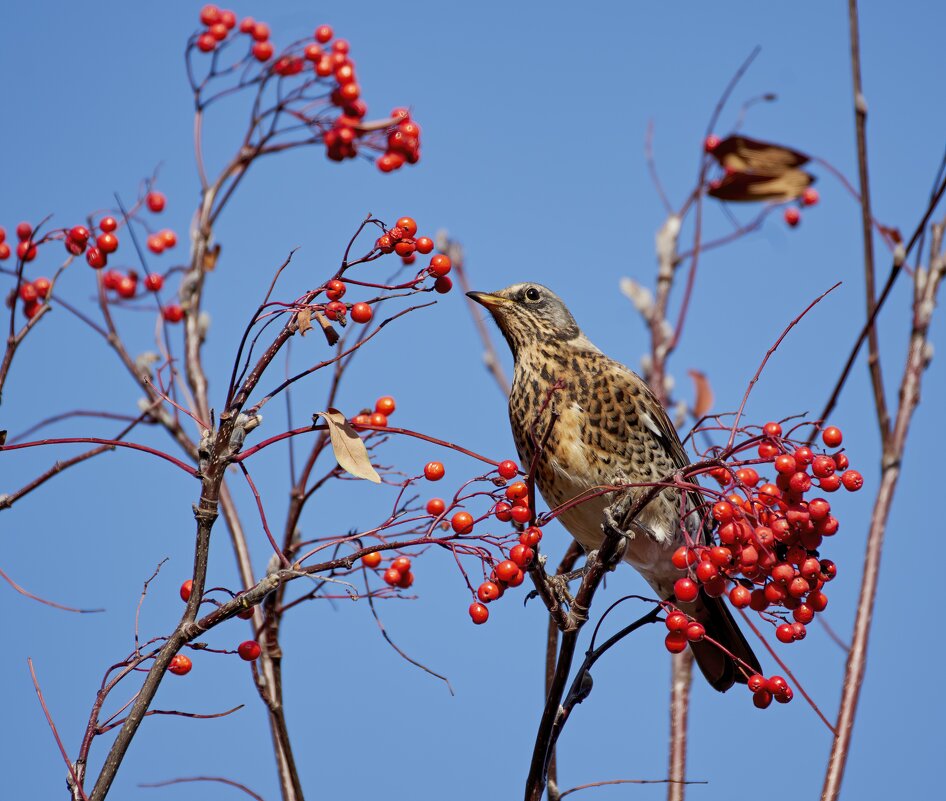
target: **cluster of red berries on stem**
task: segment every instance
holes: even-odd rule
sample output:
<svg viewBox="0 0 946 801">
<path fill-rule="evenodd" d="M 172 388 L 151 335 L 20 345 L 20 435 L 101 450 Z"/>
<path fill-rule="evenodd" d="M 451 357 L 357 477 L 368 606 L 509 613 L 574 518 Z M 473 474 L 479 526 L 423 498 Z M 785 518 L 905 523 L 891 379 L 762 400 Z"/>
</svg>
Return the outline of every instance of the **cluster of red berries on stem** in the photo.
<svg viewBox="0 0 946 801">
<path fill-rule="evenodd" d="M 396 403 L 394 398 L 390 396 L 382 396 L 375 401 L 374 412 L 364 411 L 353 417 L 351 420 L 352 425 L 358 427 L 368 426 L 385 427 L 388 425 L 388 418 L 396 409 Z"/>
<path fill-rule="evenodd" d="M 417 237 L 417 223 L 410 217 L 400 217 L 394 227 L 387 230 L 376 240 L 375 247 L 383 254 L 397 253 L 405 265 L 412 265 L 416 260 L 417 254 L 428 255 L 434 250 L 434 241 L 428 236 Z M 453 265 L 448 255 L 440 253 L 432 255 L 427 267 L 418 274 L 418 281 L 427 276 L 435 277 L 434 290 L 442 295 L 452 290 L 452 280 L 448 277 Z"/>
<path fill-rule="evenodd" d="M 37 245 L 33 240 L 33 228 L 28 222 L 20 222 L 15 229 L 18 241 L 16 248 L 16 257 L 23 262 L 29 262 L 36 258 L 37 252 Z M 8 259 L 11 254 L 11 247 L 6 241 L 6 230 L 0 226 L 0 261 Z"/>
<path fill-rule="evenodd" d="M 824 497 L 807 498 L 814 488 L 829 494 L 843 487 L 849 491 L 858 491 L 864 483 L 860 473 L 850 468 L 845 452 L 818 453 L 783 436 L 781 425 L 772 421 L 764 426 L 757 446 L 758 464 L 771 464 L 776 474 L 775 483 L 764 481 L 754 467 L 746 465 L 734 470 L 722 466 L 709 472 L 729 493 L 713 504 L 710 514 L 717 525 L 715 543 L 682 545 L 672 556 L 675 567 L 688 573 L 676 581 L 674 589 L 677 602 L 692 603 L 701 591 L 712 598 L 726 595 L 733 607 L 752 609 L 773 625 L 778 641 L 788 643 L 805 638 L 807 624 L 828 605 L 825 585 L 836 577 L 837 569 L 833 561 L 819 557 L 823 541 L 837 533 L 840 524 Z M 675 653 L 698 635 L 687 618 L 685 627 L 675 614 L 668 616 L 667 649 Z M 822 443 L 832 451 L 842 445 L 842 432 L 833 425 L 822 430 Z M 763 687 L 764 698 L 788 701 L 792 694 Z"/>
<path fill-rule="evenodd" d="M 38 314 L 42 305 L 48 297 L 51 290 L 51 283 L 49 279 L 45 277 L 38 277 L 32 281 L 21 283 L 18 292 L 19 297 L 23 303 L 23 312 L 27 319 L 31 319 Z"/>
</svg>

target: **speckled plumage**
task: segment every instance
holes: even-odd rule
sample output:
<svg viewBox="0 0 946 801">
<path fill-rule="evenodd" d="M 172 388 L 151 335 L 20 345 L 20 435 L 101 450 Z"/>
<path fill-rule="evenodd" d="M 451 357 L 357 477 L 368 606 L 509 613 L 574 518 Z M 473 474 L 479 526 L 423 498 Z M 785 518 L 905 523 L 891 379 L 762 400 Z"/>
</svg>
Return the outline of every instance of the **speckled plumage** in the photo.
<svg viewBox="0 0 946 801">
<path fill-rule="evenodd" d="M 512 351 L 515 363 L 513 384 L 509 400 L 509 414 L 514 440 L 523 466 L 531 465 L 538 444 L 543 443 L 536 467 L 536 485 L 552 510 L 605 487 L 661 481 L 690 462 L 669 418 L 644 381 L 634 372 L 604 354 L 586 338 L 563 303 L 552 291 L 538 284 L 522 282 L 490 295 L 470 293 L 471 298 L 489 308 Z M 662 491 L 633 521 L 624 558 L 638 570 L 662 599 L 673 595 L 673 582 L 682 575 L 671 563 L 672 551 L 684 542 L 680 493 L 670 489 Z M 759 665 L 722 601 L 701 596 L 687 611 L 703 623 L 709 635 L 752 666 Z M 601 526 L 605 510 L 616 498 L 615 492 L 588 498 L 563 510 L 558 519 L 587 551 L 599 547 L 604 537 Z M 696 660 L 712 685 L 721 691 L 745 678 L 728 656 L 706 642 L 694 645 Z M 693 539 L 701 538 L 699 514 L 687 514 L 684 519 Z M 699 496 L 686 497 L 687 513 L 697 507 Z"/>
</svg>

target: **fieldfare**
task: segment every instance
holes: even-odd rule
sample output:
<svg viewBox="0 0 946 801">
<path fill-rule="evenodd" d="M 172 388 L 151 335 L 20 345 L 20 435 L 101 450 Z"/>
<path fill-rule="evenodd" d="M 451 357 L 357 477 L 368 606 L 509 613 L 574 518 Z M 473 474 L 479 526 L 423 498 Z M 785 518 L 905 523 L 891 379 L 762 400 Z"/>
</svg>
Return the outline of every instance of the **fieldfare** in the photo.
<svg viewBox="0 0 946 801">
<path fill-rule="evenodd" d="M 521 462 L 528 469 L 539 446 L 535 482 L 547 504 L 554 510 L 581 495 L 610 486 L 639 485 L 628 490 L 595 495 L 559 513 L 558 519 L 587 552 L 601 547 L 605 520 L 611 527 L 636 492 L 647 491 L 647 485 L 671 479 L 674 473 L 690 464 L 673 424 L 645 382 L 636 373 L 602 353 L 582 332 L 562 300 L 543 285 L 522 282 L 492 294 L 469 292 L 469 297 L 489 310 L 511 349 L 515 363 L 509 410 L 512 432 Z M 684 515 L 678 490 L 667 488 L 650 501 L 625 530 L 626 548 L 622 557 L 640 573 L 662 600 L 672 598 L 674 581 L 682 575 L 671 561 L 672 552 L 686 541 L 685 526 L 694 542 L 704 541 L 699 492 L 688 493 Z M 704 626 L 707 634 L 745 664 L 740 664 L 709 641 L 690 643 L 696 661 L 710 685 L 723 692 L 737 682 L 746 683 L 748 672 L 762 672 L 759 663 L 721 598 L 711 598 L 702 593 L 693 603 L 677 605 Z"/>
</svg>

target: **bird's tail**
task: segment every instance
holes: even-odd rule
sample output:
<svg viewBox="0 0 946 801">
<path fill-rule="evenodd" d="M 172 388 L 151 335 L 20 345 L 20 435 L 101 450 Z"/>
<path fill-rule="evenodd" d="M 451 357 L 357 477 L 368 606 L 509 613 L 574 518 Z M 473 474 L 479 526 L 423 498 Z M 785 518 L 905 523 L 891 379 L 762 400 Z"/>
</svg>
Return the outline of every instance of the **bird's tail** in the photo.
<svg viewBox="0 0 946 801">
<path fill-rule="evenodd" d="M 713 639 L 740 661 L 735 660 L 713 643 L 706 641 L 694 642 L 690 645 L 695 659 L 702 673 L 713 688 L 723 693 L 736 682 L 746 684 L 748 675 L 762 672 L 761 666 L 722 598 L 711 598 L 701 593 L 699 598 L 691 604 L 680 604 L 681 608 L 704 626 L 707 637 Z"/>
</svg>

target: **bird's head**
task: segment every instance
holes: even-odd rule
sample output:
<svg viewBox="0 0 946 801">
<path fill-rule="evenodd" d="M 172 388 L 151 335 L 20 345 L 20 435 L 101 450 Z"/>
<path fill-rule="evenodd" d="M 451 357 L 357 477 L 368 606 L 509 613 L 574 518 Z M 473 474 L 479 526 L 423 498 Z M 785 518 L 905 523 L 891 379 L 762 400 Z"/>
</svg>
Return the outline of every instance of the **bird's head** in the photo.
<svg viewBox="0 0 946 801">
<path fill-rule="evenodd" d="M 573 317 L 561 299 L 544 285 L 528 282 L 515 284 L 494 293 L 468 292 L 468 297 L 487 308 L 495 320 L 515 356 L 521 349 L 537 342 L 550 343 L 573 340 L 581 336 L 581 332 Z"/>
</svg>

